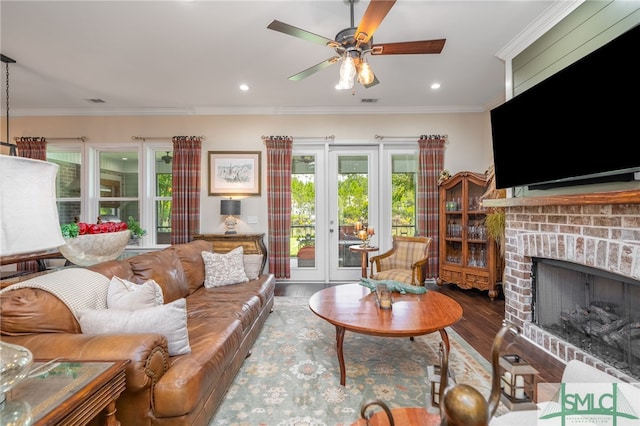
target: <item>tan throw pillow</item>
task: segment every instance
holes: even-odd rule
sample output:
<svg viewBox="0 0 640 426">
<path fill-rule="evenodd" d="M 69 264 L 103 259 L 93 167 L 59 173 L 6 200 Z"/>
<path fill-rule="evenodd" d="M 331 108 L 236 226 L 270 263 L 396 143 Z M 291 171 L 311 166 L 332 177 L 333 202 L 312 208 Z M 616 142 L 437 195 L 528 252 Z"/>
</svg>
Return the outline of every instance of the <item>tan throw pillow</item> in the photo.
<svg viewBox="0 0 640 426">
<path fill-rule="evenodd" d="M 249 280 L 253 280 L 258 278 L 262 271 L 261 269 L 262 265 L 263 255 L 261 254 L 243 254 L 243 260 L 244 270 L 246 275 Z"/>
<path fill-rule="evenodd" d="M 130 311 L 112 309 L 92 310 L 80 310 L 77 315 L 83 334 L 122 334 L 145 333 L 158 333 L 167 337 L 170 356 L 185 354 L 191 352 L 187 327 L 186 299 L 182 298 L 165 305 Z"/>
<path fill-rule="evenodd" d="M 107 309 L 134 310 L 157 306 L 164 304 L 162 289 L 154 280 L 149 280 L 142 284 L 137 284 L 115 276 L 110 280 L 107 296 Z"/>
<path fill-rule="evenodd" d="M 205 278 L 204 287 L 210 288 L 249 281 L 244 270 L 243 259 L 243 247 L 240 246 L 225 254 L 203 251 L 202 255 L 205 267 Z"/>
</svg>

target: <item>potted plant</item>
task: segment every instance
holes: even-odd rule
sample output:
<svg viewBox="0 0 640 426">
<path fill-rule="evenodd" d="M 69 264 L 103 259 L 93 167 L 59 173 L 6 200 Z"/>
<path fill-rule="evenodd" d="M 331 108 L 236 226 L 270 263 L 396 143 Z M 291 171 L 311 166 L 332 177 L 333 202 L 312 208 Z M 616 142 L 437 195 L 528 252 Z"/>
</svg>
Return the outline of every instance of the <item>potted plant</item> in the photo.
<svg viewBox="0 0 640 426">
<path fill-rule="evenodd" d="M 128 228 L 131 232 L 134 237 L 138 237 L 139 238 L 145 236 L 148 232 L 140 226 L 139 222 L 138 222 L 131 216 L 129 216 L 127 222 L 127 226 Z"/>
<path fill-rule="evenodd" d="M 500 251 L 500 256 L 504 258 L 504 248 L 505 226 L 505 213 L 504 209 L 497 209 L 499 208 L 494 209 L 485 216 L 485 226 L 489 237 L 493 239 L 497 244 Z"/>
</svg>

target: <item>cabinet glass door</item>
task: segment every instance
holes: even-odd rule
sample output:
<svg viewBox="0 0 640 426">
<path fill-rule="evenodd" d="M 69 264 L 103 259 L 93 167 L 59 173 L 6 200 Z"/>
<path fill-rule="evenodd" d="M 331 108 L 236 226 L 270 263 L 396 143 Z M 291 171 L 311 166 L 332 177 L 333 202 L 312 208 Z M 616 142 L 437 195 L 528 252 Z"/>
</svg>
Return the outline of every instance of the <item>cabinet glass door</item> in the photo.
<svg viewBox="0 0 640 426">
<path fill-rule="evenodd" d="M 481 209 L 481 197 L 485 189 L 481 186 L 469 181 L 467 191 L 467 224 L 466 228 L 467 236 L 466 236 L 468 247 L 467 266 L 482 268 L 487 268 L 487 236 L 485 224 L 485 211 Z"/>
<path fill-rule="evenodd" d="M 463 212 L 462 200 L 463 202 L 463 186 L 461 181 L 447 192 L 447 197 L 445 201 L 445 211 L 447 223 L 446 230 L 446 262 L 456 264 L 463 264 L 463 234 L 465 231 L 462 210 Z"/>
</svg>

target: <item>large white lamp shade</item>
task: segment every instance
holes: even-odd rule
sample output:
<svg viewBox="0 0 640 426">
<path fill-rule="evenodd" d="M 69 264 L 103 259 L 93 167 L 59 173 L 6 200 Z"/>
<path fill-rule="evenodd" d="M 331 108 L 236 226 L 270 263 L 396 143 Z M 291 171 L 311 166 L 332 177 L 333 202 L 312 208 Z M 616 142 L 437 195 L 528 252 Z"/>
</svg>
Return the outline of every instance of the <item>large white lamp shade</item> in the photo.
<svg viewBox="0 0 640 426">
<path fill-rule="evenodd" d="M 58 168 L 57 164 L 44 161 L 0 154 L 0 255 L 5 256 L 22 254 L 42 251 L 59 247 L 65 243 L 61 234 L 55 195 L 55 181 Z"/>
</svg>

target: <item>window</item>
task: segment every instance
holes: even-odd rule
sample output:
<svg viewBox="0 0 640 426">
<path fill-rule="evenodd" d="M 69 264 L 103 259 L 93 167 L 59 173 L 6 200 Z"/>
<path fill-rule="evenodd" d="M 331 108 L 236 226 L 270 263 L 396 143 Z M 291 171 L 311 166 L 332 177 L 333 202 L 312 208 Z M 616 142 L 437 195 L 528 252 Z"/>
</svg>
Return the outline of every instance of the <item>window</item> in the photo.
<svg viewBox="0 0 640 426">
<path fill-rule="evenodd" d="M 163 152 L 155 151 L 155 191 L 154 195 L 155 209 L 155 236 L 157 244 L 170 244 L 171 230 L 172 194 L 172 157 L 169 151 Z"/>
<path fill-rule="evenodd" d="M 141 240 L 131 240 L 130 245 L 150 246 L 170 244 L 171 218 L 172 152 L 165 146 L 152 146 L 144 147 L 140 144 L 128 144 L 124 150 L 123 145 L 115 146 L 104 146 L 83 144 L 63 145 L 49 143 L 47 149 L 47 160 L 59 165 L 56 188 L 60 224 L 71 223 L 76 219 L 95 224 L 99 215 L 113 215 L 126 222 L 132 216 L 148 234 Z"/>
<path fill-rule="evenodd" d="M 315 253 L 311 251 L 315 244 L 316 197 L 315 178 L 315 164 L 316 160 L 314 155 L 294 155 L 292 163 L 291 214 L 291 230 L 290 253 L 291 257 L 296 257 L 304 247 L 311 247 L 302 251 L 309 254 L 298 260 L 298 267 L 315 267 Z"/>
<path fill-rule="evenodd" d="M 139 170 L 138 151 L 108 151 L 98 151 L 99 176 L 98 211 L 98 216 L 107 215 L 118 217 L 121 221 L 127 221 L 130 217 L 141 223 L 139 192 Z M 130 244 L 140 244 L 140 240 L 131 240 Z"/>
<path fill-rule="evenodd" d="M 80 148 L 69 147 L 47 152 L 47 161 L 57 164 L 59 167 L 56 182 L 56 192 L 59 220 L 61 224 L 72 223 L 76 218 L 80 218 L 81 214 L 82 165 L 82 154 Z"/>
<path fill-rule="evenodd" d="M 391 195 L 392 235 L 415 236 L 416 220 L 416 194 L 417 172 L 417 156 L 414 154 L 393 154 L 391 157 L 392 166 L 391 181 Z"/>
</svg>

